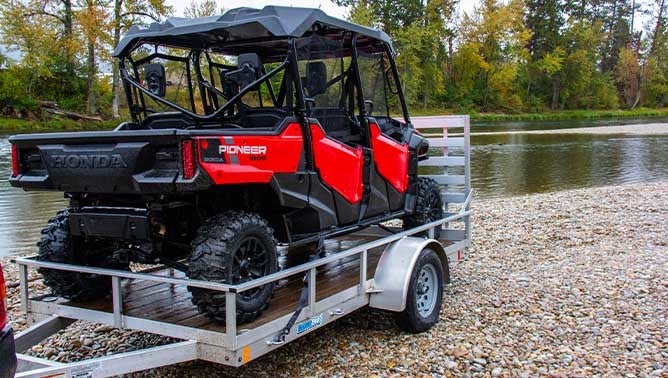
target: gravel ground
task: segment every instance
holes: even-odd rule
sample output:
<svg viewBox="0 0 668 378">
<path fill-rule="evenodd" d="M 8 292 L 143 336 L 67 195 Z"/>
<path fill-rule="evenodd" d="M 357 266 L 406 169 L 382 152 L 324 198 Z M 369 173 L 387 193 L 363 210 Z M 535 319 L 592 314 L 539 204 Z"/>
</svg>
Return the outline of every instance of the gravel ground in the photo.
<svg viewBox="0 0 668 378">
<path fill-rule="evenodd" d="M 512 131 L 494 132 L 473 132 L 472 135 L 516 134 L 586 134 L 609 135 L 617 134 L 640 135 L 668 135 L 668 123 L 653 123 L 651 124 L 623 125 L 613 126 L 588 127 L 579 128 L 544 130 Z"/>
<path fill-rule="evenodd" d="M 464 262 L 453 268 L 451 285 L 447 288 L 440 323 L 430 331 L 416 336 L 397 332 L 390 315 L 370 310 L 361 310 L 255 361 L 237 370 L 203 362 L 189 363 L 144 372 L 135 376 L 311 376 L 410 375 L 433 376 L 589 376 L 668 377 L 668 182 L 588 189 L 482 201 L 474 203 L 474 244 Z M 32 349 L 32 354 L 66 361 L 84 356 L 96 356 L 171 342 L 166 338 L 79 322 Z M 18 291 L 9 289 L 11 318 L 16 331 L 25 328 L 25 321 L 19 313 Z M 10 266 L 4 268 L 9 281 L 16 281 L 15 269 Z M 37 290 L 45 290 L 37 279 L 30 284 Z"/>
</svg>

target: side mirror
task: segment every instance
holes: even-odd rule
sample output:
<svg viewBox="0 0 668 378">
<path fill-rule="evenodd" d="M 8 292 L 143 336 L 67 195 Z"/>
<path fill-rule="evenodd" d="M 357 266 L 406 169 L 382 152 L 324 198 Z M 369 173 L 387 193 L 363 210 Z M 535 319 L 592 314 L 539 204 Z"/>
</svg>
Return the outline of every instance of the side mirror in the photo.
<svg viewBox="0 0 668 378">
<path fill-rule="evenodd" d="M 388 68 L 384 73 L 386 82 L 389 90 L 392 94 L 397 95 L 399 92 L 396 81 L 394 80 L 394 76 L 391 70 Z"/>
<path fill-rule="evenodd" d="M 149 92 L 156 96 L 163 97 L 166 95 L 166 89 L 167 83 L 165 69 L 163 65 L 158 63 L 152 64 L 147 64 L 144 68 L 145 85 Z"/>
</svg>

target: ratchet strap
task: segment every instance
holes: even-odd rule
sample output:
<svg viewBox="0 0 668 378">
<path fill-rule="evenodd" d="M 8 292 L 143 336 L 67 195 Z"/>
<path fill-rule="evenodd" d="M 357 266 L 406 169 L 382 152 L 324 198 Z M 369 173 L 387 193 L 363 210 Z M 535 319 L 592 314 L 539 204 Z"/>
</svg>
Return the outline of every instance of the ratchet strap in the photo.
<svg viewBox="0 0 668 378">
<path fill-rule="evenodd" d="M 290 332 L 302 311 L 306 306 L 308 301 L 309 285 L 309 275 L 307 270 L 303 279 L 304 283 L 297 306 L 296 311 L 292 315 L 287 323 L 276 336 L 273 343 L 283 343 L 285 340 L 285 338 Z"/>
<path fill-rule="evenodd" d="M 303 280 L 304 285 L 303 285 L 298 303 L 295 311 L 290 318 L 287 323 L 276 336 L 273 341 L 274 344 L 282 344 L 296 322 L 303 309 L 305 308 L 308 302 L 310 279 L 309 271 L 307 270 L 304 275 Z M 311 262 L 313 258 L 322 256 L 324 252 L 324 239 L 320 237 L 315 254 L 309 259 Z"/>
</svg>

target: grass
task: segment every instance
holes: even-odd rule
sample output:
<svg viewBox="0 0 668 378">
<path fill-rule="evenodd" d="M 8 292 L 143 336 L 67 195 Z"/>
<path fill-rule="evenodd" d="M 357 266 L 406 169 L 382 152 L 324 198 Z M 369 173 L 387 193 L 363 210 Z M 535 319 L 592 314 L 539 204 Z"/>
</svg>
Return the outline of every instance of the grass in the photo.
<svg viewBox="0 0 668 378">
<path fill-rule="evenodd" d="M 82 131 L 105 130 L 111 130 L 117 126 L 120 122 L 119 120 L 112 120 L 99 122 L 91 121 L 79 121 L 56 117 L 46 120 L 29 120 L 0 117 L 0 134 L 26 133 L 43 132 L 70 131 Z"/>
</svg>

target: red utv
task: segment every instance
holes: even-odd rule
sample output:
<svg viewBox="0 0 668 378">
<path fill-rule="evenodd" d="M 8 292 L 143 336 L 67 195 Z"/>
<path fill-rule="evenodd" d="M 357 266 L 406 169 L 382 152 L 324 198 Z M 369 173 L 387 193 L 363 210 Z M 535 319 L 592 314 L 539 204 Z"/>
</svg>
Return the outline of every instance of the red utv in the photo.
<svg viewBox="0 0 668 378">
<path fill-rule="evenodd" d="M 146 28 L 132 27 L 115 50 L 132 120 L 119 125 L 114 131 L 23 135 L 11 137 L 13 162 L 12 185 L 28 190 L 63 191 L 71 204 L 50 221 L 39 244 L 39 260 L 128 270 L 129 262 L 161 263 L 187 272 L 189 278 L 237 284 L 277 271 L 277 244 L 292 246 L 316 242 L 399 217 L 407 228 L 443 218 L 439 186 L 432 180 L 418 177 L 418 161 L 427 158 L 428 142 L 411 126 L 389 37 L 385 33 L 327 16 L 321 10 L 267 6 L 262 10 L 239 8 L 219 16 L 194 19 L 172 19 Z M 45 283 L 58 295 L 77 301 L 106 294 L 110 289 L 109 278 L 43 269 Z M 270 284 L 238 295 L 237 312 L 239 322 L 252 321 L 267 307 L 274 286 Z M 192 288 L 193 301 L 202 313 L 224 322 L 224 293 Z M 393 109 L 404 116 L 400 121 L 391 116 Z"/>
</svg>

